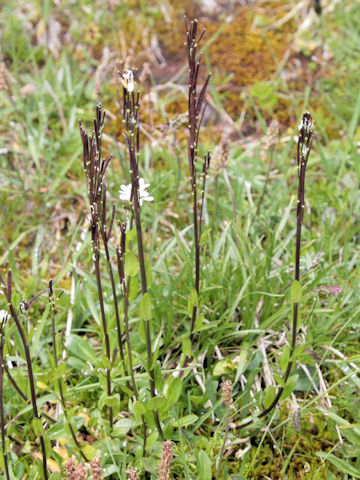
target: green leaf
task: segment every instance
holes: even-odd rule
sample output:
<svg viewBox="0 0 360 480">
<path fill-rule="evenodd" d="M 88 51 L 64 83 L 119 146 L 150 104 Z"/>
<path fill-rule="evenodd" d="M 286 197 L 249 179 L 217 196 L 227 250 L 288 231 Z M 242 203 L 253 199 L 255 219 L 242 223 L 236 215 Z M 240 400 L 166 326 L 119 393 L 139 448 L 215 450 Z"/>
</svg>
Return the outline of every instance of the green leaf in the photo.
<svg viewBox="0 0 360 480">
<path fill-rule="evenodd" d="M 47 434 L 50 440 L 56 440 L 62 438 L 66 438 L 68 435 L 65 428 L 65 425 L 61 423 L 57 423 L 53 425 L 47 430 Z"/>
<path fill-rule="evenodd" d="M 140 320 L 139 329 L 138 331 L 140 339 L 144 342 L 146 342 L 146 333 L 145 322 L 144 320 Z"/>
<path fill-rule="evenodd" d="M 56 378 L 60 378 L 64 375 L 65 375 L 67 368 L 67 364 L 65 360 L 64 362 L 57 366 L 56 371 Z"/>
<path fill-rule="evenodd" d="M 133 411 L 138 420 L 140 420 L 142 415 L 143 415 L 146 413 L 146 409 L 145 405 L 141 402 L 140 401 L 136 401 L 133 405 Z"/>
<path fill-rule="evenodd" d="M 51 442 L 48 436 L 46 431 L 44 431 L 43 436 L 45 448 L 45 450 L 47 458 L 50 458 L 52 454 L 52 447 Z"/>
<path fill-rule="evenodd" d="M 145 263 L 146 276 L 147 284 L 147 288 L 150 289 L 152 282 L 152 275 L 151 264 L 147 259 Z"/>
<path fill-rule="evenodd" d="M 150 449 L 154 444 L 158 438 L 158 433 L 156 430 L 150 434 L 147 438 L 146 445 L 146 450 L 149 451 Z"/>
<path fill-rule="evenodd" d="M 42 421 L 40 419 L 36 418 L 35 417 L 32 421 L 32 425 L 34 432 L 36 436 L 42 436 L 44 432 L 43 429 Z"/>
<path fill-rule="evenodd" d="M 191 299 L 193 306 L 198 306 L 198 295 L 196 289 L 191 289 Z"/>
<path fill-rule="evenodd" d="M 290 347 L 287 345 L 285 345 L 282 352 L 279 361 L 280 367 L 285 373 L 285 371 L 287 368 L 290 356 Z"/>
<path fill-rule="evenodd" d="M 296 303 L 297 303 L 301 302 L 302 298 L 302 289 L 301 285 L 299 281 L 294 281 L 291 286 L 290 291 L 290 296 L 291 302 Z"/>
<path fill-rule="evenodd" d="M 200 240 L 200 245 L 204 245 L 206 242 L 207 237 L 208 237 L 212 230 L 212 228 L 207 228 L 202 234 Z"/>
<path fill-rule="evenodd" d="M 110 369 L 111 367 L 110 359 L 105 355 L 102 355 L 101 360 L 101 367 L 106 369 Z"/>
<path fill-rule="evenodd" d="M 134 252 L 132 251 L 128 251 L 125 255 L 125 265 L 124 269 L 125 271 L 125 275 L 131 277 L 137 275 L 139 268 L 139 266 L 137 258 Z"/>
<path fill-rule="evenodd" d="M 181 378 L 177 377 L 171 377 L 168 387 L 166 395 L 169 402 L 170 403 L 174 405 L 176 404 L 180 396 L 182 388 L 182 382 Z"/>
<path fill-rule="evenodd" d="M 49 480 L 62 480 L 62 478 L 61 474 L 57 472 L 54 472 L 50 475 Z"/>
<path fill-rule="evenodd" d="M 103 402 L 105 406 L 113 407 L 117 407 L 115 406 L 119 405 L 120 401 L 119 395 L 114 395 L 110 396 L 107 396 L 104 400 L 104 402 Z"/>
<path fill-rule="evenodd" d="M 190 296 L 188 300 L 188 314 L 191 318 L 193 312 L 193 308 L 198 306 L 198 297 L 196 289 L 191 289 Z"/>
<path fill-rule="evenodd" d="M 67 337 L 66 346 L 69 352 L 74 356 L 86 362 L 90 362 L 90 363 L 95 365 L 97 358 L 94 351 L 88 342 L 84 338 L 77 335 L 72 334 Z"/>
<path fill-rule="evenodd" d="M 192 424 L 196 422 L 198 418 L 198 416 L 194 414 L 190 414 L 185 416 L 180 419 L 179 418 L 179 423 L 180 427 L 185 427 Z"/>
<path fill-rule="evenodd" d="M 335 456 L 336 455 L 326 453 L 321 451 L 322 452 L 317 452 L 317 456 L 324 459 L 329 461 L 331 463 L 340 471 L 356 478 L 360 478 L 360 469 L 357 468 L 351 464 Z"/>
<path fill-rule="evenodd" d="M 235 368 L 230 358 L 224 358 L 226 359 L 219 360 L 216 364 L 213 371 L 213 375 L 216 376 L 230 374 L 234 369 Z"/>
<path fill-rule="evenodd" d="M 276 381 L 281 387 L 285 388 L 285 384 L 283 378 L 281 376 L 274 373 L 273 376 Z"/>
<path fill-rule="evenodd" d="M 163 397 L 156 397 L 148 400 L 146 403 L 147 410 L 158 411 L 160 411 L 167 407 L 167 399 Z"/>
<path fill-rule="evenodd" d="M 114 437 L 119 436 L 123 436 L 127 434 L 133 425 L 133 420 L 130 418 L 122 418 L 121 420 L 117 421 L 114 425 L 113 432 L 112 432 Z"/>
<path fill-rule="evenodd" d="M 107 392 L 105 391 L 103 391 L 99 398 L 98 403 L 98 407 L 101 411 L 104 407 L 105 403 L 104 404 L 106 397 L 107 399 Z"/>
<path fill-rule="evenodd" d="M 129 292 L 128 294 L 129 298 L 129 302 L 135 300 L 138 295 L 139 287 L 139 281 L 138 277 L 134 277 L 130 279 L 129 280 Z"/>
<path fill-rule="evenodd" d="M 161 365 L 159 361 L 156 361 L 155 364 L 154 368 L 155 386 L 157 390 L 158 391 L 162 391 L 164 382 L 163 379 L 161 367 Z"/>
<path fill-rule="evenodd" d="M 268 408 L 272 403 L 275 398 L 276 394 L 276 388 L 272 385 L 271 385 L 266 388 L 265 393 L 263 400 L 263 404 L 265 408 Z"/>
<path fill-rule="evenodd" d="M 322 409 L 325 416 L 333 420 L 340 428 L 341 433 L 348 439 L 348 441 L 355 445 L 360 446 L 360 423 L 354 423 L 352 424 L 343 418 L 331 411 Z"/>
<path fill-rule="evenodd" d="M 211 480 L 212 476 L 212 464 L 210 459 L 206 452 L 204 450 L 200 450 L 197 461 L 198 461 L 198 476 L 199 480 Z"/>
<path fill-rule="evenodd" d="M 246 365 L 247 358 L 250 346 L 250 344 L 249 343 L 244 341 L 242 345 L 242 347 L 239 358 L 239 362 L 237 368 L 236 375 L 234 383 L 235 384 L 237 383 L 245 369 Z"/>
<path fill-rule="evenodd" d="M 294 389 L 296 385 L 299 375 L 297 374 L 290 376 L 287 381 L 284 389 L 282 394 L 280 398 L 282 400 L 290 396 Z"/>
<path fill-rule="evenodd" d="M 183 353 L 188 356 L 192 356 L 192 344 L 189 338 L 184 338 L 182 341 L 182 353 Z"/>
<path fill-rule="evenodd" d="M 139 311 L 140 318 L 147 321 L 151 319 L 152 317 L 152 305 L 151 298 L 149 294 L 150 293 L 145 293 L 140 300 Z"/>
</svg>

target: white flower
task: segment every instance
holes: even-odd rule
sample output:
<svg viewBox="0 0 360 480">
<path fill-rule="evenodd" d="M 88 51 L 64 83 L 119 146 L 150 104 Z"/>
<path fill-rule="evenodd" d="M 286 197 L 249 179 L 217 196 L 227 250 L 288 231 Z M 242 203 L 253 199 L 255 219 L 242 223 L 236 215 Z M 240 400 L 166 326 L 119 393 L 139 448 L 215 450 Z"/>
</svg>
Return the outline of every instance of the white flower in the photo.
<svg viewBox="0 0 360 480">
<path fill-rule="evenodd" d="M 128 184 L 130 185 L 121 185 L 119 190 L 120 196 L 119 195 L 120 200 L 127 201 L 129 202 L 131 198 L 132 184 Z"/>
<path fill-rule="evenodd" d="M 10 318 L 10 317 L 9 313 L 5 310 L 0 310 L 0 323 L 4 323 L 8 321 Z"/>
<path fill-rule="evenodd" d="M 125 70 L 123 74 L 121 75 L 121 79 L 123 87 L 129 92 L 133 92 L 135 87 L 134 75 L 132 70 Z"/>
<path fill-rule="evenodd" d="M 139 200 L 140 206 L 142 205 L 143 201 L 153 201 L 154 197 L 150 196 L 147 190 L 150 184 L 145 182 L 144 178 L 140 178 L 139 181 Z M 120 188 L 119 192 L 120 194 L 119 199 L 125 201 L 130 202 L 131 198 L 132 188 L 132 184 L 128 184 L 130 185 L 121 185 Z"/>
</svg>

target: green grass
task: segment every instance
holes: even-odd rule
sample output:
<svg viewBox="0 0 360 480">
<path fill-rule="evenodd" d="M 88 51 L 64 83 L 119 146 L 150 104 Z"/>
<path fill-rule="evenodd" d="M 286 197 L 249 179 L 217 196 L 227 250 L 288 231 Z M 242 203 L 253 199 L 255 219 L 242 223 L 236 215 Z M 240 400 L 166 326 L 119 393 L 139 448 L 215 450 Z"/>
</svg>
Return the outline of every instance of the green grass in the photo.
<svg viewBox="0 0 360 480">
<path fill-rule="evenodd" d="M 204 211 L 201 281 L 195 348 L 189 343 L 194 265 L 191 196 L 187 166 L 186 119 L 165 135 L 163 126 L 177 117 L 165 111 L 180 91 L 170 84 L 143 88 L 141 110 L 147 135 L 141 135 L 140 175 L 152 184 L 149 190 L 155 201 L 142 206 L 142 223 L 152 305 L 151 330 L 157 400 L 151 399 L 148 383 L 145 329 L 140 310 L 140 278 L 132 275 L 129 314 L 134 370 L 140 400 L 136 403 L 117 350 L 116 324 L 109 277 L 105 268 L 102 275 L 111 348 L 113 397 L 107 398 L 105 353 L 87 217 L 88 207 L 78 119 L 90 130 L 97 100 L 95 73 L 106 45 L 116 57 L 122 56 L 120 31 L 130 46 L 133 33 L 125 33 L 131 15 L 151 30 L 163 16 L 159 7 L 146 1 L 106 8 L 99 2 L 62 2 L 61 6 L 29 1 L 20 7 L 8 0 L 3 7 L 1 55 L 9 73 L 9 91 L 0 90 L 1 119 L 0 192 L 1 217 L 0 264 L 3 277 L 12 269 L 14 306 L 44 290 L 30 309 L 29 320 L 20 317 L 26 330 L 35 372 L 38 407 L 56 420 L 55 425 L 43 420 L 44 435 L 52 480 L 65 478 L 66 458 L 79 455 L 64 414 L 57 410 L 59 395 L 58 379 L 62 382 L 69 420 L 88 459 L 100 455 L 105 478 L 126 480 L 128 467 L 137 466 L 140 478 L 157 479 L 162 445 L 152 414 L 158 410 L 165 438 L 175 443 L 171 478 L 211 480 L 215 478 L 226 429 L 226 408 L 222 403 L 220 385 L 226 379 L 232 380 L 234 401 L 220 479 L 360 479 L 359 329 L 359 181 L 360 99 L 358 78 L 360 6 L 353 2 L 326 2 L 322 28 L 314 16 L 306 30 L 294 35 L 294 57 L 312 49 L 316 66 L 323 62 L 321 36 L 331 59 L 310 87 L 293 91 L 283 77 L 263 79 L 274 89 L 275 102 L 290 94 L 292 107 L 308 108 L 315 119 L 315 138 L 307 170 L 301 265 L 302 302 L 297 355 L 292 375 L 299 375 L 288 396 L 265 419 L 255 419 L 267 399 L 262 348 L 266 346 L 266 360 L 277 382 L 286 367 L 292 308 L 290 289 L 294 271 L 297 181 L 295 123 L 284 124 L 274 152 L 269 183 L 260 211 L 256 213 L 270 159 L 260 127 L 268 124 L 269 108 L 259 93 L 259 85 L 244 88 L 246 112 L 244 123 L 235 118 L 226 169 L 236 203 L 236 217 L 223 173 L 208 178 Z M 18 395 L 5 373 L 3 406 L 5 417 L 10 479 L 43 478 L 37 429 L 30 406 Z M 123 205 L 118 198 L 119 185 L 129 183 L 125 145 L 121 134 L 120 87 L 113 84 L 110 67 L 101 83 L 101 101 L 109 113 L 104 134 L 104 150 L 115 155 L 106 176 L 109 199 L 117 208 L 116 220 L 123 219 Z M 19 388 L 31 398 L 22 342 L 12 319 L 5 328 L 5 360 Z M 199 141 L 204 153 L 219 144 L 223 126 L 212 109 Z M 51 18 L 62 24 L 62 47 L 51 51 L 40 36 Z M 61 367 L 54 365 L 47 286 L 50 279 L 54 280 L 56 341 Z M 220 84 L 231 72 L 215 73 L 210 92 L 218 109 L 226 97 Z M 297 405 L 301 410 L 301 431 L 295 430 L 290 413 Z M 116 225 L 110 252 L 114 260 L 120 233 Z M 147 450 L 143 451 L 142 414 L 148 426 Z M 64 338 L 69 311 L 73 312 L 71 337 Z M 156 103 L 150 107 L 144 96 L 150 91 L 158 95 Z M 111 431 L 107 409 L 112 404 L 115 422 Z M 135 230 L 127 236 L 137 256 Z M 322 286 L 340 286 L 342 291 L 332 295 Z M 238 429 L 248 416 L 256 420 L 248 428 Z M 148 119 L 150 110 L 157 128 L 152 130 Z M 175 83 L 187 86 L 184 74 Z M 5 298 L 0 298 L 0 309 L 7 309 Z M 188 366 L 182 366 L 186 356 L 191 357 Z M 122 312 L 123 300 L 119 290 L 119 305 Z M 172 376 L 181 369 L 181 380 Z M 293 19 L 300 26 L 300 14 Z"/>
</svg>

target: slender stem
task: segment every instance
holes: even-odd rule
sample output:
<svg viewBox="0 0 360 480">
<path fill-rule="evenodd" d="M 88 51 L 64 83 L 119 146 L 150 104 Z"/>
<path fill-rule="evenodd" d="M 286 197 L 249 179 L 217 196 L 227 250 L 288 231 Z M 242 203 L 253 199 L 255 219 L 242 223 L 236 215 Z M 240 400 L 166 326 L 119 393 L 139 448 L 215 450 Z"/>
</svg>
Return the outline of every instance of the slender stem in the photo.
<svg viewBox="0 0 360 480">
<path fill-rule="evenodd" d="M 139 194 L 139 165 L 138 165 L 140 153 L 140 127 L 138 115 L 139 111 L 139 102 L 140 92 L 135 94 L 132 87 L 132 91 L 127 90 L 128 84 L 123 84 L 123 121 L 125 125 L 126 132 L 124 135 L 128 150 L 132 187 L 130 200 L 133 200 L 133 212 L 137 234 L 137 238 L 142 294 L 145 295 L 148 291 L 147 286 L 145 262 L 144 250 L 142 234 Z M 155 373 L 152 367 L 153 360 L 152 355 L 151 338 L 150 323 L 148 319 L 144 319 L 146 339 L 147 361 L 147 369 L 149 376 L 149 386 L 152 399 L 156 397 L 155 388 Z M 157 429 L 162 440 L 164 439 L 159 417 L 158 411 L 154 410 L 154 418 Z"/>
<path fill-rule="evenodd" d="M 128 356 L 130 375 L 133 389 L 136 400 L 138 400 L 138 393 L 135 379 L 133 366 L 132 353 L 130 339 L 130 334 L 128 313 L 129 303 L 128 293 L 130 284 L 130 278 L 128 278 L 126 282 L 124 278 L 122 282 L 124 309 L 124 316 L 125 334 Z M 118 263 L 119 267 L 122 260 L 120 257 L 121 253 L 117 250 L 118 259 Z M 119 270 L 119 276 L 121 275 Z"/>
<path fill-rule="evenodd" d="M 129 315 L 128 317 L 129 303 L 129 298 L 128 294 L 130 286 L 131 278 L 130 276 L 126 281 L 125 275 L 124 260 L 126 249 L 126 222 L 123 222 L 120 226 L 121 233 L 120 240 L 120 248 L 116 248 L 119 280 L 123 290 L 124 308 L 124 314 L 125 334 L 130 372 L 131 380 L 136 401 L 139 399 L 134 372 L 130 336 Z M 143 432 L 143 451 L 146 452 L 147 432 L 147 427 L 145 418 L 142 414 Z M 130 229 L 132 228 L 133 220 L 133 215 L 130 221 Z"/>
<path fill-rule="evenodd" d="M 193 184 L 193 216 L 194 234 L 195 256 L 195 279 L 194 286 L 198 296 L 199 294 L 200 272 L 200 255 L 199 232 L 198 218 L 197 203 L 197 193 L 195 173 L 195 167 L 193 170 L 193 176 L 192 180 Z M 197 314 L 197 307 L 195 304 L 192 312 L 192 316 L 190 332 L 190 339 L 193 343 L 193 331 L 194 331 Z"/>
<path fill-rule="evenodd" d="M 225 422 L 226 422 L 225 427 L 225 432 L 224 439 L 223 441 L 218 463 L 217 472 L 216 478 L 219 479 L 221 478 L 221 472 L 222 460 L 225 452 L 226 444 L 229 432 L 229 423 L 230 409 L 227 405 L 226 409 L 226 413 Z"/>
<path fill-rule="evenodd" d="M 312 145 L 312 116 L 307 112 L 305 112 L 299 128 L 300 132 L 297 147 L 298 181 L 297 215 L 296 247 L 294 280 L 299 282 L 300 278 L 301 237 L 302 226 L 305 204 L 305 184 L 306 168 Z M 299 305 L 296 300 L 293 304 L 293 309 L 292 328 L 290 350 L 289 360 L 284 374 L 282 379 L 285 386 L 290 374 L 294 361 L 294 355 L 296 347 L 296 340 L 298 320 Z M 284 390 L 282 385 L 278 390 L 276 396 L 269 406 L 261 411 L 256 418 L 261 418 L 267 415 L 278 403 Z M 238 426 L 237 429 L 242 429 L 253 423 L 255 419 L 250 420 Z"/>
<path fill-rule="evenodd" d="M 5 470 L 6 480 L 10 480 L 9 468 L 8 465 L 8 459 L 6 449 L 6 433 L 5 429 L 4 406 L 3 384 L 4 370 L 4 342 L 5 342 L 3 325 L 1 325 L 0 338 L 0 414 L 1 428 L 2 450 Z"/>
<path fill-rule="evenodd" d="M 78 449 L 83 459 L 87 462 L 89 461 L 82 449 L 77 439 L 72 425 L 68 418 L 67 408 L 64 396 L 63 389 L 62 379 L 58 377 L 57 381 L 59 393 L 60 400 L 63 412 L 70 432 L 74 442 Z M 54 301 L 52 285 L 52 280 L 49 283 L 49 301 L 51 314 L 52 336 L 53 350 L 53 354 L 54 362 L 56 367 L 58 366 L 58 362 L 56 342 L 55 317 L 55 305 Z"/>
<path fill-rule="evenodd" d="M 128 374 L 125 363 L 125 359 L 122 338 L 121 324 L 120 320 L 116 289 L 112 265 L 111 263 L 109 249 L 108 244 L 108 240 L 103 224 L 101 227 L 101 233 L 103 241 L 108 269 L 111 285 L 114 305 L 117 328 L 118 343 L 119 347 L 120 355 L 123 365 L 125 376 L 128 376 Z"/>
<path fill-rule="evenodd" d="M 111 361 L 110 344 L 107 326 L 104 304 L 103 297 L 103 293 L 101 280 L 99 260 L 99 254 L 97 250 L 94 252 L 95 258 L 94 262 L 98 293 L 102 323 L 103 332 L 104 336 L 105 344 L 106 355 L 110 363 Z M 107 391 L 107 395 L 111 397 L 111 368 L 106 368 Z M 113 428 L 113 411 L 111 406 L 109 406 L 109 417 L 110 427 Z"/>
<path fill-rule="evenodd" d="M 199 298 L 200 272 L 200 246 L 201 224 L 202 210 L 204 197 L 206 174 L 209 166 L 210 158 L 209 153 L 205 158 L 203 168 L 203 194 L 200 200 L 200 206 L 198 206 L 197 183 L 197 162 L 199 135 L 206 105 L 203 104 L 208 83 L 210 79 L 210 74 L 207 78 L 199 94 L 197 90 L 198 77 L 200 68 L 200 56 L 197 55 L 198 46 L 205 32 L 205 30 L 197 37 L 197 30 L 198 24 L 196 19 L 188 25 L 186 17 L 184 16 L 187 39 L 185 43 L 189 69 L 188 88 L 188 161 L 191 180 L 191 186 L 193 198 L 193 218 L 194 240 L 195 272 L 194 287 Z M 194 331 L 198 309 L 197 305 L 193 306 L 190 330 L 190 342 L 194 345 Z M 187 357 L 183 364 L 187 364 Z"/>
<path fill-rule="evenodd" d="M 85 175 L 86 175 L 91 218 L 90 222 L 91 226 L 93 257 L 101 315 L 101 319 L 105 346 L 105 350 L 110 366 L 106 370 L 107 395 L 111 397 L 111 352 L 104 305 L 100 268 L 100 246 L 99 229 L 101 232 L 101 224 L 105 229 L 106 217 L 106 187 L 104 179 L 105 173 L 111 159 L 111 155 L 105 159 L 102 158 L 102 133 L 104 126 L 105 114 L 100 103 L 96 109 L 96 117 L 94 120 L 94 131 L 90 138 L 80 122 L 80 133 L 83 145 L 83 162 Z M 109 405 L 109 419 L 110 427 L 113 428 L 113 414 L 112 407 Z"/>
<path fill-rule="evenodd" d="M 4 283 L 0 277 L 8 303 L 8 307 L 14 320 L 21 338 L 23 344 L 26 360 L 28 370 L 29 386 L 30 384 L 31 401 L 33 412 L 35 419 L 40 419 L 36 402 L 36 395 L 34 377 L 29 347 L 26 338 L 24 330 L 20 322 L 16 312 L 11 301 L 11 273 L 9 270 L 8 279 L 8 288 L 6 288 Z M 45 480 L 49 479 L 48 478 L 47 465 L 47 460 L 44 439 L 42 435 L 39 435 L 40 448 L 42 453 L 43 462 L 43 471 Z"/>
<path fill-rule="evenodd" d="M 147 293 L 147 284 L 145 263 L 141 224 L 140 211 L 140 206 L 137 191 L 134 194 L 134 212 L 135 224 L 137 232 L 137 237 L 139 260 L 139 265 L 142 289 L 142 293 L 143 295 Z M 152 397 L 156 398 L 155 387 L 155 373 L 152 367 L 152 354 L 151 339 L 150 322 L 146 318 L 145 323 L 146 340 L 147 358 L 147 366 L 150 377 L 149 378 L 150 392 Z M 161 439 L 164 441 L 164 437 L 161 426 L 158 411 L 154 410 L 154 416 L 155 422 Z"/>
<path fill-rule="evenodd" d="M 126 341 L 127 345 L 130 373 L 132 381 L 134 392 L 135 397 L 138 402 L 138 398 L 139 400 L 138 392 L 135 379 L 133 366 L 132 359 L 132 354 L 130 341 L 129 328 L 128 308 L 129 306 L 128 292 L 130 284 L 131 279 L 129 277 L 127 284 L 127 286 L 124 281 L 124 318 L 126 337 Z M 146 451 L 147 433 L 147 427 L 144 415 L 141 416 L 143 427 L 143 433 L 144 437 L 143 444 L 143 448 L 144 452 Z"/>
<path fill-rule="evenodd" d="M 17 392 L 24 400 L 27 404 L 30 404 L 31 402 L 25 394 L 20 388 L 13 377 L 12 376 L 5 362 L 4 364 L 4 369 L 11 383 Z M 42 416 L 52 423 L 56 425 L 57 421 L 45 412 L 41 410 L 41 416 Z"/>
<path fill-rule="evenodd" d="M 24 393 L 20 388 L 12 376 L 8 368 L 4 362 L 4 367 L 5 371 L 7 374 L 10 381 L 20 396 L 24 399 L 26 403 L 31 403 L 27 396 Z"/>
</svg>

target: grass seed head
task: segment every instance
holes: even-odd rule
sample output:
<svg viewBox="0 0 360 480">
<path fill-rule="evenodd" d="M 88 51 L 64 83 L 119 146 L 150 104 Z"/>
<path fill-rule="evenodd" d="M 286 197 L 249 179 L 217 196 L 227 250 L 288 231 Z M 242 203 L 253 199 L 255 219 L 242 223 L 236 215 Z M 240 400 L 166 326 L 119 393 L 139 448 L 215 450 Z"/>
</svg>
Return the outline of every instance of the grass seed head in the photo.
<svg viewBox="0 0 360 480">
<path fill-rule="evenodd" d="M 232 396 L 232 384 L 231 380 L 226 380 L 222 385 L 222 391 L 221 389 L 222 396 L 222 400 L 223 404 L 231 409 L 234 409 L 233 401 Z"/>
<path fill-rule="evenodd" d="M 166 441 L 163 443 L 162 450 L 161 459 L 160 461 L 159 480 L 170 480 L 170 466 L 172 462 L 173 458 L 173 446 L 171 441 Z"/>
<path fill-rule="evenodd" d="M 100 457 L 99 456 L 95 456 L 97 457 L 94 457 L 91 463 L 91 479 L 94 480 L 103 480 L 102 474 L 101 461 Z"/>
<path fill-rule="evenodd" d="M 128 480 L 139 480 L 137 469 L 135 467 L 131 467 L 131 468 L 127 470 Z"/>
</svg>

